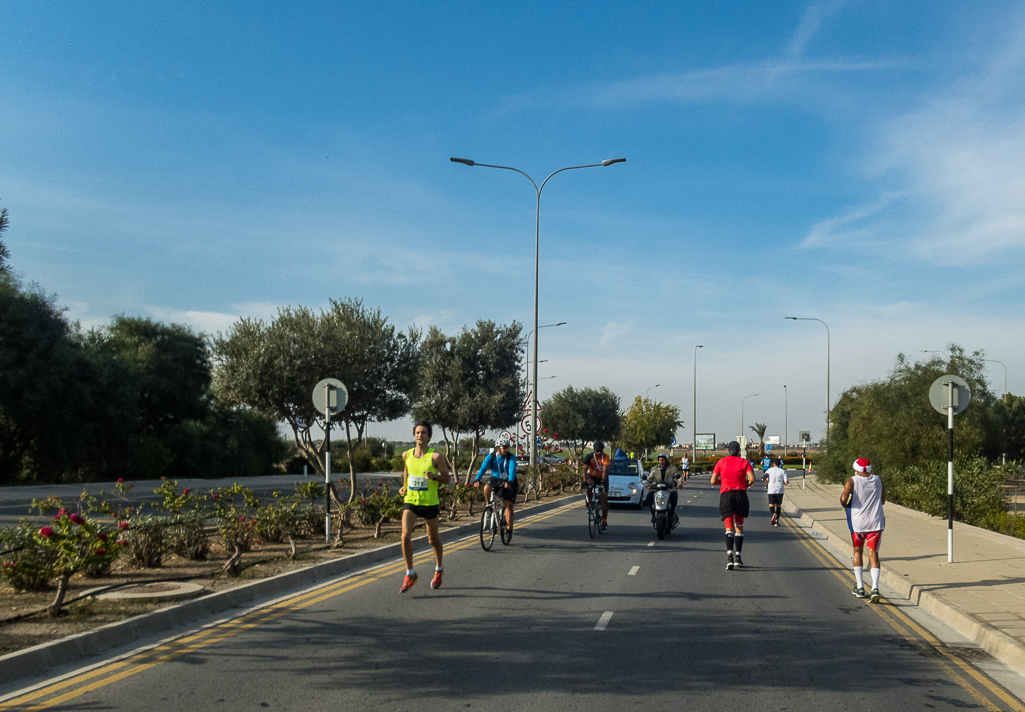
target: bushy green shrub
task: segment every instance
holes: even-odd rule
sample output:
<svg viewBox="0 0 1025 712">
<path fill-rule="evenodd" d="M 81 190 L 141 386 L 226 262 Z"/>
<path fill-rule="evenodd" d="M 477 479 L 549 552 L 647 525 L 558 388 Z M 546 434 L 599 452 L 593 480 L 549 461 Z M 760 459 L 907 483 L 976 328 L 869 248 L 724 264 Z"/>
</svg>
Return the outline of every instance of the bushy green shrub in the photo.
<svg viewBox="0 0 1025 712">
<path fill-rule="evenodd" d="M 954 461 L 954 517 L 959 521 L 973 525 L 985 526 L 984 522 L 1000 520 L 1006 511 L 1002 486 L 1007 478 L 1007 473 L 999 467 L 992 467 L 984 457 L 957 455 Z M 947 464 L 932 462 L 889 471 L 882 476 L 886 489 L 888 501 L 936 516 L 945 516 L 947 512 Z"/>
<path fill-rule="evenodd" d="M 0 579 L 16 591 L 41 591 L 49 588 L 55 575 L 54 569 L 58 556 L 57 552 L 38 545 L 36 527 L 26 524 L 22 524 L 18 526 L 0 529 L 0 551 L 9 552 L 0 556 Z"/>
<path fill-rule="evenodd" d="M 133 518 L 128 522 L 121 524 L 125 527 L 124 536 L 125 545 L 124 554 L 130 565 L 141 568 L 158 568 L 162 566 L 162 559 L 167 547 L 167 531 L 172 522 L 169 517 L 150 515 L 143 515 Z"/>
<path fill-rule="evenodd" d="M 203 515 L 199 512 L 189 512 L 179 517 L 167 532 L 167 545 L 172 552 L 185 559 L 194 561 L 205 560 L 210 553 L 210 542 L 204 527 L 205 523 Z"/>
</svg>

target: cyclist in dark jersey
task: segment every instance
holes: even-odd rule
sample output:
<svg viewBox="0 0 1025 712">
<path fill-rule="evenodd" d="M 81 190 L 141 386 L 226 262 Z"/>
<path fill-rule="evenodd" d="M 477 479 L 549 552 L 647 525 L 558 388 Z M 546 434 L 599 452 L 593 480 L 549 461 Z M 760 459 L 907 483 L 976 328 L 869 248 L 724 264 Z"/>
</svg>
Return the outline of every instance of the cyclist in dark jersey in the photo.
<svg viewBox="0 0 1025 712">
<path fill-rule="evenodd" d="M 746 488 L 754 484 L 755 480 L 751 463 L 745 458 L 740 457 L 740 444 L 736 441 L 730 441 L 727 447 L 729 455 L 716 463 L 711 480 L 711 484 L 720 484 L 720 496 L 719 509 L 721 517 L 725 524 L 727 553 L 728 557 L 727 570 L 742 566 L 741 551 L 743 544 L 743 527 L 745 518 L 749 515 L 750 507 Z"/>
</svg>

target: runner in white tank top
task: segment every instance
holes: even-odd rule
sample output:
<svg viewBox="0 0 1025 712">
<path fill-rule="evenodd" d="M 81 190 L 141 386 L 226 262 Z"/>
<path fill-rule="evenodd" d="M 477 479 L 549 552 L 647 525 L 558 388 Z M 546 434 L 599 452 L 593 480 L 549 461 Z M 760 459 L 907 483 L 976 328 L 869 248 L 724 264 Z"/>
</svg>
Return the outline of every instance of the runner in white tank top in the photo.
<svg viewBox="0 0 1025 712">
<path fill-rule="evenodd" d="M 853 564 L 855 583 L 852 594 L 860 598 L 866 597 L 863 582 L 863 548 L 868 544 L 872 581 L 872 587 L 868 602 L 876 603 L 881 599 L 878 588 L 880 577 L 879 549 L 885 522 L 883 507 L 885 503 L 885 488 L 879 477 L 871 474 L 871 464 L 867 458 L 860 458 L 852 465 L 856 475 L 848 479 L 840 498 L 841 504 L 847 511 L 854 549 Z"/>
</svg>

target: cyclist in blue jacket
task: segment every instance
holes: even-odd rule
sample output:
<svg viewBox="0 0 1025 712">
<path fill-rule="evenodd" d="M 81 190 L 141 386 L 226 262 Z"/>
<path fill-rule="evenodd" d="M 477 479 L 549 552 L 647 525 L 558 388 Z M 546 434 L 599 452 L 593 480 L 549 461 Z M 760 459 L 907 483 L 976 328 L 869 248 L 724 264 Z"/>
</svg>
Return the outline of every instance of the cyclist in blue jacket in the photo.
<svg viewBox="0 0 1025 712">
<path fill-rule="evenodd" d="M 510 538 L 513 530 L 514 511 L 518 489 L 518 483 L 516 479 L 516 459 L 509 451 L 510 442 L 503 438 L 496 441 L 494 452 L 489 454 L 484 460 L 474 482 L 474 487 L 480 487 L 483 475 L 490 470 L 491 474 L 491 480 L 484 482 L 484 496 L 486 501 L 490 500 L 492 486 L 502 486 L 502 496 L 508 532 Z"/>
</svg>

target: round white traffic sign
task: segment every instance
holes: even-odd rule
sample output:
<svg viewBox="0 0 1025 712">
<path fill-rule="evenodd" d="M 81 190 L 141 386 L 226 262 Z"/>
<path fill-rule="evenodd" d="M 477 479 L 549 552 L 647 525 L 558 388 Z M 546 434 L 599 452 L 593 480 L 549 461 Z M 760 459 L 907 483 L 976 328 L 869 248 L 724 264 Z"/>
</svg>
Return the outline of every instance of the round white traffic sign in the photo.
<svg viewBox="0 0 1025 712">
<path fill-rule="evenodd" d="M 955 415 L 965 410 L 971 399 L 970 388 L 964 379 L 955 375 L 943 375 L 934 381 L 930 388 L 929 394 L 930 402 L 936 411 L 944 415 L 948 414 L 948 407 L 952 404 Z M 953 394 L 949 391 L 953 388 Z M 951 396 L 954 402 L 951 403 Z M 949 389 L 947 384 L 951 384 Z"/>
<path fill-rule="evenodd" d="M 314 406 L 320 414 L 328 410 L 332 414 L 336 414 L 344 410 L 348 400 L 348 393 L 346 387 L 340 380 L 332 378 L 322 379 L 314 388 L 312 396 Z"/>
</svg>

